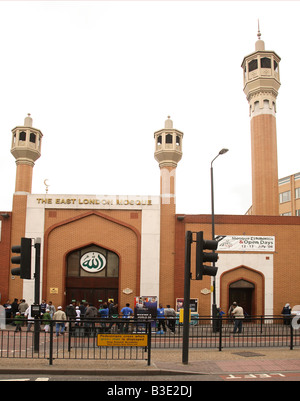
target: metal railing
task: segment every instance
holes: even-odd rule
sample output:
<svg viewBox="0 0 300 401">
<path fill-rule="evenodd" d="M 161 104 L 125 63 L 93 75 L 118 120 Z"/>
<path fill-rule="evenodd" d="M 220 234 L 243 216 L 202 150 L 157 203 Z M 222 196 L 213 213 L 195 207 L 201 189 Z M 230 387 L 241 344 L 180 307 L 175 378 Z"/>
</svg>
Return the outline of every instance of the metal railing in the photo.
<svg viewBox="0 0 300 401">
<path fill-rule="evenodd" d="M 300 345 L 300 330 L 293 327 L 292 322 L 292 318 L 284 318 L 281 316 L 252 316 L 247 318 L 243 319 L 241 332 L 234 333 L 234 326 L 235 320 L 232 318 L 216 318 L 206 317 L 192 318 L 189 327 L 189 348 L 214 348 L 220 351 L 225 348 L 249 347 L 287 347 L 291 349 Z M 169 319 L 165 321 L 166 330 L 163 334 L 157 334 L 152 336 L 152 348 L 181 348 L 183 339 L 183 325 L 177 321 L 174 335 L 168 328 Z M 160 331 L 155 332 L 160 333 Z"/>
<path fill-rule="evenodd" d="M 62 321 L 57 321 L 51 320 L 45 332 L 44 327 L 39 319 L 31 327 L 25 321 L 23 326 L 2 330 L 0 330 L 0 358 L 29 358 L 48 359 L 51 366 L 55 359 L 77 359 L 122 360 L 147 360 L 149 366 L 151 361 L 151 321 L 141 321 L 135 322 L 128 319 L 96 319 L 90 320 L 83 319 L 79 323 L 74 320 Z M 114 341 L 102 346 L 98 346 L 99 336 L 107 335 L 111 341 L 112 337 Z M 146 336 L 146 345 L 139 345 L 138 341 L 141 335 Z"/>
<path fill-rule="evenodd" d="M 29 325 L 24 322 L 24 326 L 9 326 L 9 329 L 0 330 L 0 358 L 39 358 L 48 359 L 51 366 L 54 359 L 147 360 L 150 365 L 151 355 L 151 348 L 162 349 L 182 348 L 183 338 L 183 324 L 176 318 L 143 320 L 135 319 L 110 318 L 106 319 L 96 318 L 92 320 L 81 319 L 79 323 L 75 320 L 63 321 L 50 321 L 48 327 L 44 326 L 38 318 L 34 325 Z M 234 320 L 230 318 L 224 318 L 215 320 L 210 317 L 200 317 L 191 320 L 189 324 L 189 348 L 207 348 L 221 350 L 227 348 L 285 347 L 292 348 L 300 346 L 300 330 L 292 324 L 292 319 L 288 319 L 281 316 L 254 316 L 243 320 L 242 331 L 234 333 Z M 141 346 L 137 343 L 142 336 L 147 337 L 147 344 Z M 67 323 L 67 330 L 59 333 L 60 323 Z M 100 334 L 101 339 L 108 340 L 103 345 L 98 343 Z"/>
</svg>

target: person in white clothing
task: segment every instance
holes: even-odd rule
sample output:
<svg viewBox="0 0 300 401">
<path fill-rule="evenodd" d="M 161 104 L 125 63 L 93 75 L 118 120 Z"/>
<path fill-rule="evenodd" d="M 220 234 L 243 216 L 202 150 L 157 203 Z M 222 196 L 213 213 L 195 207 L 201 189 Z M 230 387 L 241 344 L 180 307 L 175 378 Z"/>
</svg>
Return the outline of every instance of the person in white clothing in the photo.
<svg viewBox="0 0 300 401">
<path fill-rule="evenodd" d="M 244 316 L 244 311 L 242 307 L 237 305 L 233 310 L 231 313 L 235 320 L 234 324 L 234 328 L 233 333 L 236 333 L 238 329 L 238 333 L 240 333 L 242 332 L 242 328 Z"/>
</svg>

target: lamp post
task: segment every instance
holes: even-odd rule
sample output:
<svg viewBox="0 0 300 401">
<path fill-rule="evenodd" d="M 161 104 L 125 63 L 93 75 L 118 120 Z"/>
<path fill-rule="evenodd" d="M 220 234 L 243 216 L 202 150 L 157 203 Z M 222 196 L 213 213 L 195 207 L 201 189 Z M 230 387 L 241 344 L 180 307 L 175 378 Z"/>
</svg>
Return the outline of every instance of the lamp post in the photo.
<svg viewBox="0 0 300 401">
<path fill-rule="evenodd" d="M 211 161 L 211 170 L 210 168 L 211 176 L 211 198 L 212 218 L 212 238 L 214 241 L 215 237 L 215 226 L 214 205 L 214 195 L 213 174 L 213 163 L 219 156 L 224 154 L 228 152 L 228 149 L 224 148 L 219 151 L 219 152 L 217 156 Z M 216 303 L 216 279 L 214 275 L 213 280 L 213 302 L 212 307 L 213 325 L 213 330 L 216 331 L 216 318 L 217 314 L 216 308 L 217 310 Z M 215 262 L 213 262 L 213 266 L 215 266 Z"/>
</svg>

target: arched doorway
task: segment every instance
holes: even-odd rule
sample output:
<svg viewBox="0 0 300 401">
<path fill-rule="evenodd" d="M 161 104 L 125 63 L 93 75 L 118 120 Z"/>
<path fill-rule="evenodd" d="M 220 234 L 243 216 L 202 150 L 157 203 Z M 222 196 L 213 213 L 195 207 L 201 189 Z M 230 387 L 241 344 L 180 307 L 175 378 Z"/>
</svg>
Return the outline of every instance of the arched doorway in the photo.
<svg viewBox="0 0 300 401">
<path fill-rule="evenodd" d="M 118 301 L 119 273 L 119 258 L 117 254 L 107 249 L 95 245 L 91 245 L 71 252 L 67 255 L 66 266 L 66 303 L 68 304 L 74 301 L 79 302 L 85 301 L 92 304 L 97 307 L 102 303 L 107 301 L 112 298 L 116 304 Z"/>
<path fill-rule="evenodd" d="M 252 283 L 243 279 L 234 282 L 229 285 L 229 303 L 231 306 L 233 302 L 237 302 L 238 305 L 243 307 L 245 313 L 250 316 L 254 314 L 254 301 L 255 285 Z"/>
</svg>

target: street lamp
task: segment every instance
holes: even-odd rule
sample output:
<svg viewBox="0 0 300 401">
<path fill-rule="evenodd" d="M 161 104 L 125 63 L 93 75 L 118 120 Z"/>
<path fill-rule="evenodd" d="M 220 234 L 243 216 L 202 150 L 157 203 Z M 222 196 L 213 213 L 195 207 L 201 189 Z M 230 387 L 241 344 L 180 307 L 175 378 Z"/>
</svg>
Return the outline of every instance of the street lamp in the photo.
<svg viewBox="0 0 300 401">
<path fill-rule="evenodd" d="M 212 217 L 212 238 L 214 241 L 215 237 L 215 233 L 214 204 L 214 195 L 213 174 L 213 163 L 219 156 L 224 154 L 228 152 L 228 149 L 224 148 L 219 151 L 219 152 L 217 156 L 211 161 L 211 197 Z M 215 320 L 217 315 L 216 310 L 216 279 L 214 275 L 213 280 L 213 295 L 212 314 L 214 319 L 213 322 L 213 326 L 215 329 L 216 324 L 216 320 Z M 213 266 L 215 266 L 215 262 L 213 262 Z"/>
</svg>

